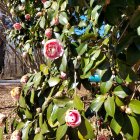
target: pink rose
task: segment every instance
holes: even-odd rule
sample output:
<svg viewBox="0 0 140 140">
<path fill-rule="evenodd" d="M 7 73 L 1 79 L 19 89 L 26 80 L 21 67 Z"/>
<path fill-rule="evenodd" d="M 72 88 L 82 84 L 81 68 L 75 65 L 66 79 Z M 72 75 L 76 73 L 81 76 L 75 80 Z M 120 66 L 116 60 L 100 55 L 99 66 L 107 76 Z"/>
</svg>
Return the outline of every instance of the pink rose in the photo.
<svg viewBox="0 0 140 140">
<path fill-rule="evenodd" d="M 81 117 L 80 113 L 76 110 L 68 110 L 66 113 L 65 120 L 67 125 L 73 128 L 74 128 L 80 125 L 81 121 Z"/>
<path fill-rule="evenodd" d="M 53 29 L 49 28 L 45 30 L 45 34 L 48 39 L 50 39 L 52 36 L 52 30 Z"/>
<path fill-rule="evenodd" d="M 62 72 L 60 74 L 60 78 L 64 80 L 65 78 L 66 80 L 66 73 Z"/>
<path fill-rule="evenodd" d="M 4 124 L 6 120 L 7 117 L 5 117 L 7 116 L 1 113 L 0 114 L 0 127 L 4 126 Z"/>
<path fill-rule="evenodd" d="M 49 40 L 45 43 L 44 48 L 44 53 L 45 57 L 46 57 L 53 60 L 58 58 L 62 56 L 64 52 L 64 51 L 63 47 L 60 41 L 56 39 L 52 39 L 50 40 Z"/>
<path fill-rule="evenodd" d="M 40 1 L 44 4 L 46 1 L 47 0 L 42 0 Z"/>
<path fill-rule="evenodd" d="M 21 28 L 21 24 L 20 23 L 16 23 L 12 26 L 17 30 L 20 30 Z"/>
<path fill-rule="evenodd" d="M 27 83 L 27 82 L 29 78 L 27 75 L 25 75 L 21 77 L 20 82 L 23 84 Z"/>
<path fill-rule="evenodd" d="M 11 90 L 11 97 L 16 101 L 18 101 L 20 97 L 21 92 L 21 88 L 19 87 L 15 87 L 15 88 Z"/>
<path fill-rule="evenodd" d="M 15 130 L 12 134 L 10 140 L 21 140 L 21 131 L 17 130 Z"/>
<path fill-rule="evenodd" d="M 108 140 L 108 138 L 104 135 L 99 135 L 97 139 L 98 140 Z"/>
<path fill-rule="evenodd" d="M 51 23 L 52 27 L 54 25 L 58 25 L 59 23 L 59 19 L 57 15 L 56 17 L 54 17 Z"/>
<path fill-rule="evenodd" d="M 26 20 L 30 20 L 30 14 L 26 14 L 25 17 Z"/>
</svg>

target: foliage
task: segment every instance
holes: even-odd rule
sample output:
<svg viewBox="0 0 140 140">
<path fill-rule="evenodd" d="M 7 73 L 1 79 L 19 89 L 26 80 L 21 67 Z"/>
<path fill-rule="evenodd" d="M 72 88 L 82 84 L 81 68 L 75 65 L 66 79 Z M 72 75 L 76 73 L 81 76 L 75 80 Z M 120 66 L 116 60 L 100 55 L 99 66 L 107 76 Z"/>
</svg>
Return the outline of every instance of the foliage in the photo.
<svg viewBox="0 0 140 140">
<path fill-rule="evenodd" d="M 124 137 L 129 140 L 136 140 L 139 136 L 139 113 L 140 115 L 139 107 L 140 103 L 139 98 L 139 84 L 140 44 L 139 30 L 140 26 L 140 4 L 139 0 L 121 0 L 117 1 L 113 0 L 102 0 L 98 1 L 94 0 L 77 0 L 76 2 L 72 0 L 49 0 L 43 4 L 40 0 L 30 0 L 20 1 L 17 0 L 13 1 L 9 1 L 8 6 L 13 12 L 12 16 L 15 21 L 21 23 L 22 27 L 20 31 L 15 29 L 6 31 L 9 35 L 9 39 L 14 40 L 17 48 L 22 52 L 26 52 L 27 56 L 24 60 L 25 64 L 30 70 L 29 78 L 28 82 L 24 86 L 18 103 L 17 112 L 22 121 L 17 124 L 16 129 L 22 130 L 22 140 L 33 139 L 63 139 L 66 134 L 72 139 L 94 139 L 96 134 L 94 123 L 91 124 L 88 119 L 94 114 L 98 118 L 103 118 L 103 123 L 102 128 L 111 128 L 112 133 L 112 137 L 121 139 Z M 52 60 L 44 58 L 42 51 L 43 47 L 42 40 L 46 41 L 48 40 L 45 34 L 45 30 L 48 28 L 52 28 L 52 37 L 61 41 L 64 47 L 64 53 L 62 57 Z M 81 125 L 75 128 L 68 127 L 65 122 L 65 114 L 68 109 L 78 109 L 82 117 L 82 121 Z M 86 111 L 84 102 L 76 92 L 76 88 L 81 86 L 90 91 L 93 98 L 91 104 Z M 52 24 L 53 18 L 58 16 L 59 20 L 59 24 L 56 25 Z M 25 14 L 31 14 L 31 20 L 25 20 Z M 61 78 L 61 72 L 66 73 L 67 77 L 64 79 Z M 38 128 L 40 128 L 38 132 L 34 131 Z M 92 74 L 94 77 L 90 77 Z"/>
</svg>

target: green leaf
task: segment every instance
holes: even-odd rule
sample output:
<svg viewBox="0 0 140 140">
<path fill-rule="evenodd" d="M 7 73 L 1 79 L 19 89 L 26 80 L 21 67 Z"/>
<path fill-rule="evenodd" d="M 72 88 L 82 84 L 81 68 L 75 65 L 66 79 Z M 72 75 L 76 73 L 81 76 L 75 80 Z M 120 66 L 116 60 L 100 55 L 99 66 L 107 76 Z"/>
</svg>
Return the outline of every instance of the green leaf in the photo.
<svg viewBox="0 0 140 140">
<path fill-rule="evenodd" d="M 62 107 L 64 108 L 59 108 L 57 114 L 57 119 L 60 124 L 61 125 L 65 123 L 65 114 L 68 109 L 67 107 Z"/>
<path fill-rule="evenodd" d="M 25 96 L 24 98 L 21 93 L 19 101 L 20 107 L 25 108 L 26 108 Z"/>
<path fill-rule="evenodd" d="M 127 54 L 126 57 L 127 55 L 127 60 L 128 64 L 133 65 L 138 61 L 140 60 L 140 50 L 134 45 L 130 46 L 129 47 L 127 50 Z M 135 57 L 134 58 L 134 56 L 135 56 Z"/>
<path fill-rule="evenodd" d="M 84 110 L 84 105 L 79 96 L 78 95 L 74 95 L 74 102 L 73 103 L 75 108 L 79 110 Z"/>
<path fill-rule="evenodd" d="M 117 25 L 121 19 L 121 14 L 118 8 L 113 5 L 114 6 L 110 5 L 109 6 L 108 5 L 106 9 L 105 16 L 106 18 L 109 23 L 109 24 L 113 25 Z"/>
<path fill-rule="evenodd" d="M 24 122 L 20 122 L 20 124 L 19 122 L 16 128 L 18 130 L 20 130 L 24 127 L 25 123 Z"/>
<path fill-rule="evenodd" d="M 23 129 L 22 130 L 22 140 L 28 140 L 29 138 L 28 134 L 30 129 L 32 125 L 32 122 L 28 121 L 27 120 L 26 124 L 25 124 Z"/>
<path fill-rule="evenodd" d="M 43 136 L 40 132 L 39 134 L 36 134 L 34 138 L 34 140 L 44 140 Z"/>
<path fill-rule="evenodd" d="M 56 85 L 60 82 L 60 78 L 56 77 L 51 77 L 48 81 L 49 86 L 52 87 Z"/>
<path fill-rule="evenodd" d="M 44 134 L 49 132 L 49 130 L 46 122 L 45 120 L 41 128 L 41 134 Z"/>
<path fill-rule="evenodd" d="M 130 139 L 137 140 L 138 139 L 139 133 L 139 126 L 135 118 L 131 116 L 128 116 L 128 117 L 130 120 L 132 126 L 133 132 L 132 138 Z M 126 134 L 126 136 L 127 136 L 127 135 Z M 128 139 L 129 139 L 129 138 L 128 137 Z"/>
<path fill-rule="evenodd" d="M 134 38 L 136 35 L 136 33 L 134 32 L 129 32 L 131 33 L 127 33 L 124 38 L 122 38 L 120 43 L 116 46 L 116 54 L 118 55 L 126 48 L 132 43 Z"/>
<path fill-rule="evenodd" d="M 49 71 L 48 65 L 47 67 L 45 64 L 41 64 L 40 67 L 40 71 L 42 71 L 44 75 L 48 75 Z"/>
<path fill-rule="evenodd" d="M 3 140 L 3 129 L 4 128 L 0 127 L 0 140 Z"/>
<path fill-rule="evenodd" d="M 40 22 L 41 23 L 39 23 L 41 28 L 44 29 L 45 25 L 45 18 L 46 17 L 42 16 Z"/>
<path fill-rule="evenodd" d="M 61 137 L 62 139 L 64 135 L 65 135 L 68 128 L 69 127 L 65 124 L 63 125 L 62 125 L 57 128 L 56 135 L 56 140 L 61 140 Z"/>
<path fill-rule="evenodd" d="M 125 98 L 127 95 L 121 86 L 117 86 L 114 90 L 113 93 L 117 96 L 121 98 Z"/>
<path fill-rule="evenodd" d="M 39 123 L 40 129 L 42 127 L 43 123 L 43 117 L 42 113 L 39 113 Z"/>
<path fill-rule="evenodd" d="M 119 106 L 119 107 L 124 105 L 124 104 L 116 95 L 115 99 L 116 105 Z"/>
<path fill-rule="evenodd" d="M 134 99 L 130 101 L 129 106 L 134 113 L 139 114 L 140 114 L 140 101 L 138 100 L 134 100 Z"/>
<path fill-rule="evenodd" d="M 68 18 L 66 12 L 61 12 L 59 16 L 59 21 L 62 25 L 66 25 L 68 22 Z"/>
<path fill-rule="evenodd" d="M 90 0 L 90 6 L 91 8 L 95 0 Z"/>
<path fill-rule="evenodd" d="M 64 55 L 63 53 L 62 62 L 59 69 L 60 69 L 60 71 L 66 72 L 67 64 L 67 60 L 68 50 L 66 48 Z"/>
<path fill-rule="evenodd" d="M 78 54 L 79 55 L 80 55 L 84 54 L 87 49 L 87 44 L 83 43 L 77 48 L 76 49 L 76 50 Z"/>
<path fill-rule="evenodd" d="M 120 133 L 121 129 L 121 127 L 117 121 L 113 118 L 111 121 L 111 122 L 110 126 L 117 135 Z"/>
<path fill-rule="evenodd" d="M 55 104 L 60 107 L 65 107 L 67 105 L 73 106 L 73 101 L 69 98 L 66 97 L 62 99 L 53 99 L 54 104 Z"/>
<path fill-rule="evenodd" d="M 64 1 L 61 6 L 61 11 L 65 10 L 67 5 L 67 3 L 68 2 Z"/>
<path fill-rule="evenodd" d="M 36 74 L 33 80 L 34 82 L 34 87 L 37 88 L 41 83 L 42 77 L 41 72 L 40 72 L 36 73 Z"/>
<path fill-rule="evenodd" d="M 93 139 L 95 137 L 94 134 L 93 128 L 91 124 L 88 120 L 88 119 L 82 117 L 82 121 L 80 125 L 79 127 L 78 125 L 78 129 L 80 133 L 77 135 L 80 136 L 81 138 L 88 139 Z M 82 139 L 80 139 L 82 140 L 84 140 Z"/>
<path fill-rule="evenodd" d="M 115 105 L 114 96 L 110 97 L 111 96 L 108 96 L 104 104 L 106 112 L 108 112 L 106 113 L 112 117 L 114 117 L 115 109 Z"/>
<path fill-rule="evenodd" d="M 94 111 L 97 112 L 98 112 L 98 111 L 101 107 L 104 102 L 105 98 L 105 96 L 103 95 L 99 95 L 98 97 L 93 100 L 90 106 L 90 111 L 91 109 L 93 113 Z"/>
<path fill-rule="evenodd" d="M 140 24 L 139 25 L 140 21 L 140 7 L 138 7 L 135 11 L 130 19 L 130 26 L 133 28 L 137 28 Z"/>
<path fill-rule="evenodd" d="M 26 108 L 25 114 L 27 119 L 32 119 L 32 117 L 33 117 L 31 112 Z"/>
<path fill-rule="evenodd" d="M 30 99 L 30 101 L 33 105 L 34 103 L 35 93 L 34 89 L 32 89 Z"/>
<path fill-rule="evenodd" d="M 138 36 L 140 36 L 140 25 L 137 29 Z"/>
<path fill-rule="evenodd" d="M 106 82 L 101 82 L 100 89 L 101 93 L 104 94 L 108 92 L 111 88 L 113 83 L 112 84 L 112 80 L 110 80 Z"/>
</svg>

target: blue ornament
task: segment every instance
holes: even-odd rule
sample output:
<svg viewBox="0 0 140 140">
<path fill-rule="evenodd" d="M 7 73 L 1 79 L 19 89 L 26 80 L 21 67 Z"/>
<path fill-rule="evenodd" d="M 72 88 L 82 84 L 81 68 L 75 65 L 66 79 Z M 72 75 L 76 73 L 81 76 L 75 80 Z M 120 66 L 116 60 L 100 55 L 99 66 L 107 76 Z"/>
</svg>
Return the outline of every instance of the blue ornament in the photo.
<svg viewBox="0 0 140 140">
<path fill-rule="evenodd" d="M 100 82 L 101 80 L 100 76 L 97 74 L 93 74 L 95 75 L 91 75 L 89 78 L 89 81 L 92 82 Z"/>
</svg>

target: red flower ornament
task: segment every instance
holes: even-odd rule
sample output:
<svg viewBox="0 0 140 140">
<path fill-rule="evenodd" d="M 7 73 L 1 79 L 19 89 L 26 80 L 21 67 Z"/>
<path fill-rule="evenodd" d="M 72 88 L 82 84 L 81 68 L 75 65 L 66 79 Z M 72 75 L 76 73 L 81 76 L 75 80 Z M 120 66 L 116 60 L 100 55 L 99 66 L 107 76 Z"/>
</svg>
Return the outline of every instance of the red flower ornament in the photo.
<svg viewBox="0 0 140 140">
<path fill-rule="evenodd" d="M 66 113 L 65 120 L 67 125 L 73 128 L 74 128 L 80 125 L 81 123 L 81 116 L 79 112 L 77 111 L 79 110 L 68 110 Z"/>
<path fill-rule="evenodd" d="M 16 23 L 12 26 L 17 30 L 20 30 L 22 27 L 20 23 Z"/>
<path fill-rule="evenodd" d="M 44 45 L 44 55 L 45 57 L 50 59 L 53 60 L 58 58 L 62 56 L 64 52 L 63 46 L 62 45 L 60 41 L 56 39 L 50 39 L 52 40 L 48 40 Z"/>
</svg>

